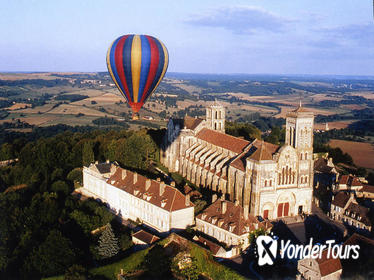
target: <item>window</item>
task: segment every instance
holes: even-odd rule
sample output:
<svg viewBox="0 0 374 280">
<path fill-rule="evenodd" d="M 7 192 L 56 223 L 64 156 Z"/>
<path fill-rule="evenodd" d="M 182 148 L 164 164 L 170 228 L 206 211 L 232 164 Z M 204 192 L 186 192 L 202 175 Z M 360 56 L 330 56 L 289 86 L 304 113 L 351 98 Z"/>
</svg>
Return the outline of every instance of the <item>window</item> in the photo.
<svg viewBox="0 0 374 280">
<path fill-rule="evenodd" d="M 265 180 L 265 187 L 267 187 L 267 180 Z"/>
</svg>

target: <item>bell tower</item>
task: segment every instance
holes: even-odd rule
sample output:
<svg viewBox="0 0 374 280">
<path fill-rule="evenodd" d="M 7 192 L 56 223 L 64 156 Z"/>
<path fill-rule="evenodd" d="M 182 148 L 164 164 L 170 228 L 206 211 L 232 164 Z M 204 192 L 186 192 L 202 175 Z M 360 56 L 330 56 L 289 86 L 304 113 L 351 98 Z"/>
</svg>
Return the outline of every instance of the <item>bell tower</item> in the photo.
<svg viewBox="0 0 374 280">
<path fill-rule="evenodd" d="M 214 103 L 206 108 L 206 119 L 208 128 L 214 130 L 219 131 L 223 133 L 225 133 L 225 110 L 223 106 L 219 103 L 216 100 Z"/>
</svg>

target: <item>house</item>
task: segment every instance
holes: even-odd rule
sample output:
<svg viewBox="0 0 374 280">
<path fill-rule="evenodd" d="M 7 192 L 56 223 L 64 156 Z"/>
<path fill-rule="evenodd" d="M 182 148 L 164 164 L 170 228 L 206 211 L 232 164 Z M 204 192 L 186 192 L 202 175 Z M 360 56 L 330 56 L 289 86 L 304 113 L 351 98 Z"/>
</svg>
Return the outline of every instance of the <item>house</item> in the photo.
<svg viewBox="0 0 374 280">
<path fill-rule="evenodd" d="M 345 246 L 350 245 L 350 246 L 355 245 L 360 245 L 359 253 L 359 257 L 356 259 L 351 258 L 347 259 L 342 259 L 341 261 L 343 269 L 343 277 L 348 279 L 349 278 L 353 278 L 372 279 L 374 275 L 374 240 L 357 233 L 354 233 L 351 237 L 346 240 L 343 245 Z"/>
<path fill-rule="evenodd" d="M 261 222 L 258 219 L 251 215 L 240 206 L 238 202 L 233 203 L 233 202 L 224 200 L 224 198 L 216 199 L 213 196 L 213 203 L 206 209 L 203 212 L 196 216 L 196 229 L 201 232 L 215 239 L 220 242 L 227 244 L 228 247 L 232 247 L 236 248 L 232 251 L 233 256 L 238 254 L 249 246 L 249 234 L 254 231 L 261 228 L 268 232 L 272 227 L 271 223 L 267 221 Z"/>
<path fill-rule="evenodd" d="M 356 196 L 360 198 L 366 198 L 371 200 L 374 201 L 374 186 L 364 184 L 363 187 L 356 191 Z"/>
<path fill-rule="evenodd" d="M 105 163 L 95 163 L 83 168 L 83 188 L 79 189 L 80 193 L 102 200 L 117 215 L 125 219 L 129 219 L 140 222 L 159 232 L 169 232 L 173 230 L 185 229 L 188 226 L 194 224 L 194 205 L 190 200 L 190 196 L 182 194 L 179 190 L 160 181 L 152 180 L 138 174 L 122 168 L 115 164 L 107 162 Z"/>
<path fill-rule="evenodd" d="M 332 158 L 324 157 L 319 157 L 321 158 L 317 158 L 314 162 L 314 185 L 323 186 L 325 186 L 331 188 L 335 183 L 337 179 L 338 173 L 333 163 Z"/>
<path fill-rule="evenodd" d="M 314 259 L 312 258 L 307 258 L 299 260 L 297 267 L 298 272 L 297 279 L 316 280 L 327 280 L 340 279 L 342 272 L 342 267 L 340 259 L 335 259 L 330 256 L 328 259 L 328 251 L 327 249 L 322 252 L 321 258 Z"/>
<path fill-rule="evenodd" d="M 135 233 L 132 234 L 132 240 L 135 245 L 147 246 L 152 244 L 160 239 L 160 238 L 144 230 L 140 230 Z"/>
<path fill-rule="evenodd" d="M 363 206 L 359 205 L 354 197 L 354 193 L 340 192 L 334 196 L 332 203 L 331 201 L 331 206 L 329 216 L 334 220 L 338 221 L 347 225 L 355 228 L 359 230 L 370 231 L 372 226 L 369 217 L 369 209 Z"/>
<path fill-rule="evenodd" d="M 222 246 L 208 239 L 201 236 L 194 236 L 193 240 L 196 242 L 200 245 L 209 249 L 213 256 L 221 258 L 228 258 L 232 256 L 232 253 L 230 249 L 230 251 L 226 251 Z"/>
<path fill-rule="evenodd" d="M 361 188 L 362 188 L 363 185 L 359 179 L 359 178 L 356 177 L 352 175 L 341 175 L 338 180 L 337 185 L 337 189 L 340 190 L 349 190 L 356 191 Z"/>
</svg>

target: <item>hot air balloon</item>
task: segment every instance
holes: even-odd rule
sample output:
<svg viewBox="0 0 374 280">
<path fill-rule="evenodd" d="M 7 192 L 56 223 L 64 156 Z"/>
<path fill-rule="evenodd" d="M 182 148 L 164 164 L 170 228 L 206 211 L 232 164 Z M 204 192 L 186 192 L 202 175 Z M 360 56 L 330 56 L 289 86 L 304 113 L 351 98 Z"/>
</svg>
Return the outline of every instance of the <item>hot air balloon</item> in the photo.
<svg viewBox="0 0 374 280">
<path fill-rule="evenodd" d="M 107 54 L 107 64 L 108 70 L 114 82 L 121 93 L 125 97 L 133 112 L 133 119 L 137 119 L 139 111 L 146 101 L 152 94 L 160 83 L 166 72 L 168 65 L 168 51 L 161 41 L 151 36 L 145 35 L 125 35 L 116 39 L 109 48 Z"/>
</svg>

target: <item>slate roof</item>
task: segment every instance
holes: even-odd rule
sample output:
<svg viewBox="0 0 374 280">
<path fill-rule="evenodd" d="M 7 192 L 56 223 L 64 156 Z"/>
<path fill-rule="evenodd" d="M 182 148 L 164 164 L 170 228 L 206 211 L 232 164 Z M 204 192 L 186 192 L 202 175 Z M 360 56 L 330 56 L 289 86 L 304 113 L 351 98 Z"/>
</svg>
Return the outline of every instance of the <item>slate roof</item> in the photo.
<svg viewBox="0 0 374 280">
<path fill-rule="evenodd" d="M 164 209 L 170 212 L 183 209 L 194 206 L 193 202 L 189 202 L 187 207 L 186 204 L 186 196 L 182 194 L 179 190 L 171 186 L 164 184 L 164 192 L 160 195 L 160 186 L 161 182 L 149 179 L 143 176 L 125 169 L 118 167 L 114 173 L 106 182 L 110 184 L 137 197 L 147 201 L 152 204 Z M 146 191 L 146 181 L 151 182 L 149 187 Z M 137 180 L 134 185 L 134 176 L 137 176 Z M 126 172 L 126 176 L 122 178 L 123 172 L 124 171 Z"/>
<path fill-rule="evenodd" d="M 95 166 L 100 173 L 103 174 L 110 173 L 111 169 L 112 163 L 102 162 L 104 163 L 96 163 Z"/>
<path fill-rule="evenodd" d="M 225 213 L 222 213 L 222 200 L 218 199 L 206 209 L 196 217 L 196 218 L 214 225 L 220 228 L 240 236 L 246 233 L 248 233 L 256 229 L 256 223 L 258 228 L 263 228 L 267 230 L 273 226 L 267 221 L 261 222 L 256 218 L 248 213 L 248 219 L 244 218 L 243 208 L 230 201 L 224 201 L 227 207 Z"/>
</svg>

